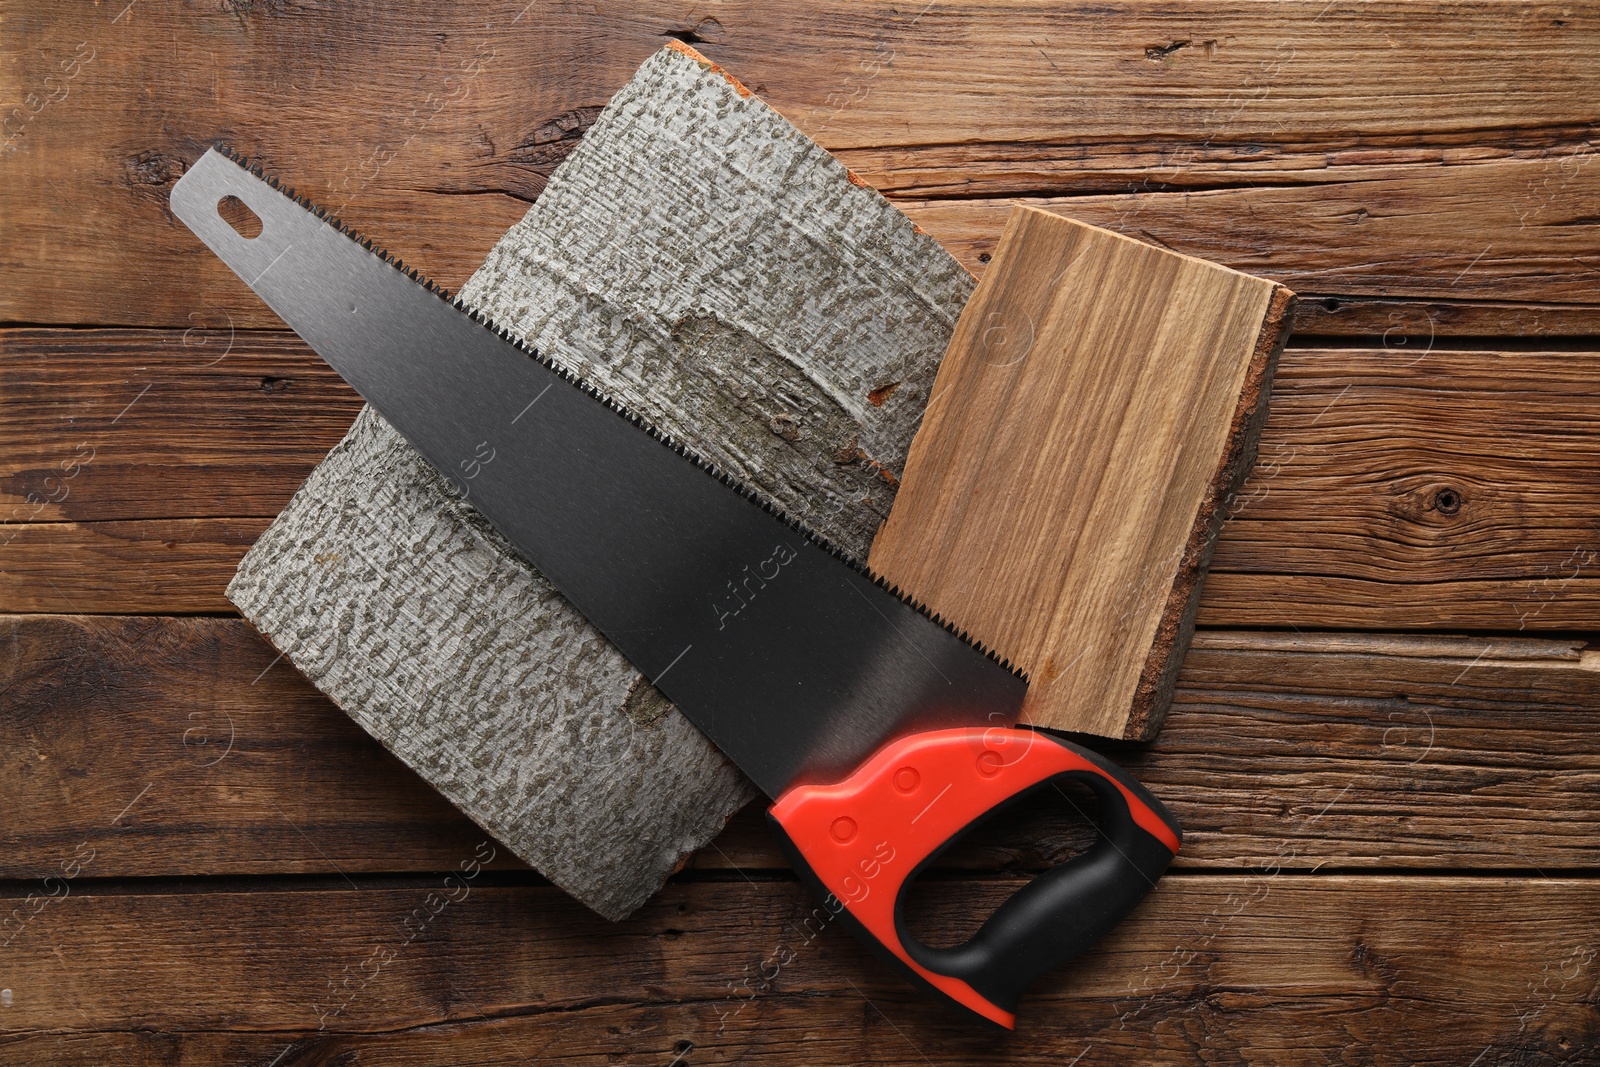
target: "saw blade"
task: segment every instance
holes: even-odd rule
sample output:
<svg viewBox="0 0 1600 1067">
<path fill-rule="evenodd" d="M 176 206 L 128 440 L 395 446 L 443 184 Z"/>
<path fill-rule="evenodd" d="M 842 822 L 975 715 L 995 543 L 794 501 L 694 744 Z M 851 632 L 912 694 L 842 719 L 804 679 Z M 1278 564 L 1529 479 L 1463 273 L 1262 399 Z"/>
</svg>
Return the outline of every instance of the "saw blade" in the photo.
<svg viewBox="0 0 1600 1067">
<path fill-rule="evenodd" d="M 734 481 L 306 202 L 233 155 L 211 149 L 174 185 L 171 210 L 422 454 L 647 678 L 771 796 L 798 782 L 831 782 L 849 773 L 884 742 L 911 732 L 953 726 L 1013 724 L 1027 685 L 1020 675 Z M 218 213 L 220 202 L 238 197 L 261 221 L 261 233 L 247 239 Z"/>
</svg>

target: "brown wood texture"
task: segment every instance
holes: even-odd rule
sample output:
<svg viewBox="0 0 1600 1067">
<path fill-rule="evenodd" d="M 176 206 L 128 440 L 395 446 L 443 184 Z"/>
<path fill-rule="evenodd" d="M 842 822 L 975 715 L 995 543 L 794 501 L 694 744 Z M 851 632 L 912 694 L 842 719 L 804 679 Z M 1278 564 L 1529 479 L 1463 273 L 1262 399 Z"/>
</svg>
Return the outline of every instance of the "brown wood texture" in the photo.
<svg viewBox="0 0 1600 1067">
<path fill-rule="evenodd" d="M 263 4 L 196 10 L 169 4 L 7 10 L 8 75 L 0 84 L 6 181 L 0 187 L 1 318 L 54 324 L 277 325 L 267 310 L 168 214 L 169 185 L 206 143 L 225 138 L 431 276 L 458 286 L 531 198 L 609 96 L 670 33 L 695 43 L 873 184 L 884 189 L 970 265 L 999 230 L 1009 197 L 1070 197 L 1077 217 L 1273 278 L 1304 294 L 1302 327 L 1337 333 L 1597 333 L 1593 278 L 1600 177 L 1590 136 L 1600 73 L 1591 62 L 1596 12 L 1561 4 L 1337 3 L 1303 0 L 1267 7 L 1239 0 L 1171 6 L 1140 2 L 1108 7 L 992 2 L 958 9 L 824 4 L 778 9 L 743 2 L 700 13 L 617 3 L 586 11 L 507 4 L 394 12 L 370 3 L 311 9 Z M 139 235 L 107 255 L 104 233 Z"/>
<path fill-rule="evenodd" d="M 868 563 L 874 571 L 1029 676 L 1023 719 L 1035 725 L 1112 737 L 1149 738 L 1160 728 L 1191 633 L 1202 579 L 1228 504 L 1252 462 L 1293 294 L 1274 284 L 1037 209 L 1020 207 L 1011 214 L 992 263 L 960 317 L 913 445 L 894 507 L 874 541 Z"/>
<path fill-rule="evenodd" d="M 1025 999 L 1022 1029 L 1006 1038 L 973 1030 L 899 984 L 792 883 L 721 881 L 673 885 L 632 920 L 608 925 L 553 889 L 498 885 L 468 850 L 450 874 L 396 884 L 331 882 L 194 895 L 163 888 L 93 887 L 63 894 L 33 914 L 9 947 L 6 1055 L 12 1062 L 265 1063 L 631 1063 L 980 1063 L 1181 1064 L 1229 1059 L 1288 1064 L 1336 1062 L 1355 1048 L 1375 1063 L 1594 1062 L 1597 882 L 1568 878 L 1170 875 L 1137 913 L 1070 970 L 1045 977 Z M 994 905 L 1019 883 L 987 878 L 943 883 L 921 918 L 949 922 Z"/>
<path fill-rule="evenodd" d="M 0 522 L 32 522 L 263 517 L 275 515 L 322 456 L 343 436 L 361 407 L 361 399 L 319 358 L 279 322 L 277 330 L 245 332 L 199 326 L 169 331 L 0 329 L 0 487 Z"/>
<path fill-rule="evenodd" d="M 290 3 L 39 5 L 0 2 L 0 613 L 0 637 L 0 1062 L 20 1064 L 903 1063 L 1600 1064 L 1595 633 L 1600 633 L 1600 433 L 1593 396 L 1600 363 L 1599 11 L 1585 5 L 1444 0 L 879 4 L 308 5 Z M 499 854 L 477 872 L 492 842 L 336 710 L 235 617 L 221 594 L 240 554 L 349 424 L 360 403 L 167 213 L 169 186 L 205 145 L 227 139 L 446 285 L 461 284 L 641 61 L 675 37 L 728 68 L 981 274 L 1011 208 L 1028 203 L 1277 281 L 1302 294 L 1254 468 L 1225 521 L 1167 726 L 1152 745 L 1100 744 L 1168 801 L 1190 833 L 1178 867 L 1113 939 L 1036 988 L 1011 1039 L 955 1029 L 818 916 L 749 809 L 636 919 L 613 927 Z M 946 855 L 917 893 L 918 923 L 969 923 L 1033 872 L 1084 846 L 1082 822 L 1048 795 Z"/>
</svg>

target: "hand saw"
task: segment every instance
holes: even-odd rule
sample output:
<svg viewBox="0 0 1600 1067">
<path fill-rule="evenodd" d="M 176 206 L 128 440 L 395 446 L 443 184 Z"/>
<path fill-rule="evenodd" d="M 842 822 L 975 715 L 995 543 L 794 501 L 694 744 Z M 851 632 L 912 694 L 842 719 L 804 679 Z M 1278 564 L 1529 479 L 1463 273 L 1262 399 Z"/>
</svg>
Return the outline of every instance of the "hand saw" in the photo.
<svg viewBox="0 0 1600 1067">
<path fill-rule="evenodd" d="M 797 872 L 865 943 L 910 981 L 981 1018 L 1010 1029 L 1022 992 L 1041 974 L 1081 953 L 1133 909 L 1178 852 L 1181 831 L 1163 805 L 1110 761 L 1055 736 L 1015 725 L 1027 684 L 1016 672 L 706 463 L 236 157 L 212 149 L 172 187 L 171 210 L 444 476 L 470 489 L 470 502 L 677 707 L 774 800 L 768 816 Z M 931 947 L 910 935 L 902 909 L 905 886 L 947 845 L 991 812 L 1029 791 L 1071 781 L 1087 784 L 1099 805 L 1096 844 L 1015 891 L 963 945 Z M 231 196 L 259 218 L 262 231 L 246 238 L 218 209 Z"/>
</svg>

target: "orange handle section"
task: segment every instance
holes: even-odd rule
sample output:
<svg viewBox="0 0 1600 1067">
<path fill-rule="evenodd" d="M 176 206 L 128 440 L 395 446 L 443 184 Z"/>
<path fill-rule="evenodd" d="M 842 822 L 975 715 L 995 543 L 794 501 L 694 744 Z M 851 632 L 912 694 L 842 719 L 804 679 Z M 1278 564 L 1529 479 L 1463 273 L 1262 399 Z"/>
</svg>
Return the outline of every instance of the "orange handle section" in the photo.
<svg viewBox="0 0 1600 1067">
<path fill-rule="evenodd" d="M 1180 847 L 1177 823 L 1143 787 L 1098 755 L 1029 728 L 944 729 L 913 735 L 888 744 L 841 783 L 791 787 L 772 808 L 769 816 L 786 833 L 792 860 L 817 888 L 837 898 L 855 931 L 901 972 L 996 1025 L 1012 1028 L 1016 998 L 1033 978 L 1087 947 L 1141 899 Z M 1002 905 L 967 944 L 955 950 L 932 949 L 913 940 L 904 930 L 899 917 L 900 892 L 918 868 L 979 819 L 1024 792 L 1061 777 L 1086 781 L 1100 798 L 1102 838 L 1090 851 L 1041 876 Z"/>
</svg>

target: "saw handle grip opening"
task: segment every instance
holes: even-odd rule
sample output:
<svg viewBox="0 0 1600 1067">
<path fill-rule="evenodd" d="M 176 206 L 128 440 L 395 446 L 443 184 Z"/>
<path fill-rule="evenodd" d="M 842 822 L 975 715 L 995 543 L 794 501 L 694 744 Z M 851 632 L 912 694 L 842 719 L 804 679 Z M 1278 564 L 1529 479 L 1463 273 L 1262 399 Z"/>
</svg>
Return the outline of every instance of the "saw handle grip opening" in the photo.
<svg viewBox="0 0 1600 1067">
<path fill-rule="evenodd" d="M 1178 850 L 1182 835 L 1174 819 L 1148 791 L 1103 757 L 1053 736 L 1025 728 L 931 730 L 886 745 L 844 781 L 826 786 L 803 785 L 789 789 L 768 812 L 795 866 L 838 916 L 880 956 L 916 984 L 992 1023 L 1011 1029 L 1019 997 L 1036 978 L 1082 953 L 1126 916 L 1155 884 Z M 965 943 L 949 948 L 928 947 L 911 936 L 901 914 L 905 887 L 938 853 L 994 810 L 1035 789 L 1067 781 L 1083 782 L 1095 793 L 1100 809 L 1096 842 L 1083 853 L 1043 873 L 1003 902 Z"/>
</svg>

